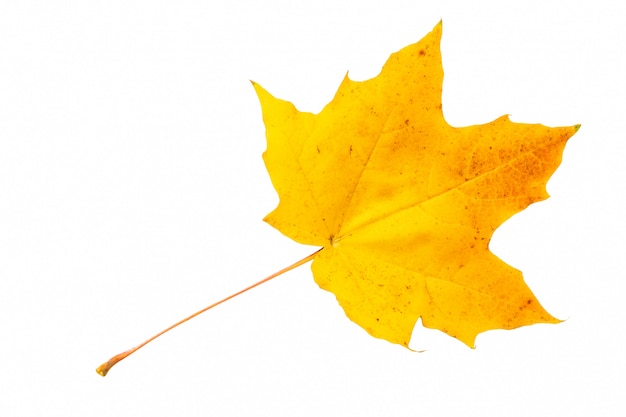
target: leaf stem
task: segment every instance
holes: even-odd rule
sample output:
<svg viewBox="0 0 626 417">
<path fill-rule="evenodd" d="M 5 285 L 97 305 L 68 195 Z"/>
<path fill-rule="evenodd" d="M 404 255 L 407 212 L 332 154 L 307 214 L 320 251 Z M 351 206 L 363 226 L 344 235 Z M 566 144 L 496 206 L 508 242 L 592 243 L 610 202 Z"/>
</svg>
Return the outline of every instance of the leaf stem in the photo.
<svg viewBox="0 0 626 417">
<path fill-rule="evenodd" d="M 233 294 L 198 311 L 170 326 L 133 348 L 114 356 L 99 366 L 95 371 L 102 376 L 106 376 L 112 367 L 119 362 L 135 352 L 147 344 L 169 331 L 197 316 L 229 300 L 274 278 L 300 266 L 314 259 L 315 257 L 323 248 L 321 248 L 313 253 L 289 266 L 282 269 L 255 283 Z"/>
</svg>

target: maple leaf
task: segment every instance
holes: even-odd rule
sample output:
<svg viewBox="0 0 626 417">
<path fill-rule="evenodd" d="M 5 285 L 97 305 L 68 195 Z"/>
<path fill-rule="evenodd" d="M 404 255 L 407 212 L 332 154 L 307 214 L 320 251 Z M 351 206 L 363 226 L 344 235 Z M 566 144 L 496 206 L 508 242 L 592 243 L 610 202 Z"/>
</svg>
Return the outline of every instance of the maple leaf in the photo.
<svg viewBox="0 0 626 417">
<path fill-rule="evenodd" d="M 324 247 L 315 256 L 311 269 L 318 286 L 333 293 L 349 318 L 374 336 L 408 347 L 413 328 L 420 316 L 425 327 L 438 329 L 473 347 L 477 334 L 492 329 L 510 329 L 532 324 L 560 322 L 543 308 L 523 280 L 522 274 L 489 251 L 489 241 L 496 227 L 530 204 L 547 198 L 546 183 L 559 164 L 565 143 L 580 126 L 550 128 L 539 124 L 512 123 L 506 115 L 486 124 L 457 128 L 448 125 L 443 116 L 441 98 L 443 75 L 439 43 L 442 29 L 441 22 L 420 41 L 391 55 L 378 76 L 363 82 L 351 81 L 346 74 L 333 100 L 318 114 L 297 111 L 293 104 L 273 97 L 258 84 L 253 83 L 260 101 L 267 132 L 267 149 L 263 156 L 270 178 L 279 196 L 279 206 L 263 220 L 299 243 Z"/>
<path fill-rule="evenodd" d="M 359 83 L 345 77 L 334 99 L 318 115 L 299 111 L 290 103 L 273 97 L 259 85 L 253 82 L 261 103 L 268 144 L 264 159 L 273 184 L 280 197 L 279 205 L 264 220 L 298 243 L 321 246 L 316 252 L 269 276 L 186 317 L 138 345 L 109 359 L 95 370 L 104 377 L 112 367 L 157 338 L 202 313 L 312 260 L 313 276 L 320 287 L 334 293 L 349 318 L 376 337 L 408 347 L 413 328 L 419 317 L 425 327 L 438 329 L 473 347 L 477 334 L 490 329 L 510 329 L 535 323 L 559 323 L 542 307 L 523 280 L 521 272 L 503 262 L 488 250 L 490 238 L 500 224 L 532 203 L 547 198 L 546 182 L 560 163 L 565 142 L 577 131 L 580 125 L 556 128 L 511 122 L 506 115 L 488 124 L 457 128 L 447 125 L 442 113 L 441 94 L 443 75 L 439 46 L 441 22 L 424 39 L 391 55 L 378 77 Z"/>
</svg>

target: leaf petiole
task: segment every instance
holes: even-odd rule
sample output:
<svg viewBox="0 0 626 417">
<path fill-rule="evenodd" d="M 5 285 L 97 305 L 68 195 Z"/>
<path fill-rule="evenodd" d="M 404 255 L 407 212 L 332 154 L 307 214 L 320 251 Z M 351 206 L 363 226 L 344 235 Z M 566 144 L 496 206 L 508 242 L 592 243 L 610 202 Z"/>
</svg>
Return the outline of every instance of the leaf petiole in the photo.
<svg viewBox="0 0 626 417">
<path fill-rule="evenodd" d="M 133 348 L 114 356 L 99 366 L 96 370 L 97 373 L 102 376 L 106 376 L 107 374 L 113 366 L 160 336 L 182 324 L 195 317 L 249 290 L 269 281 L 274 278 L 300 266 L 314 259 L 315 257 L 323 248 L 321 248 L 313 253 L 289 266 L 282 269 L 255 283 L 233 294 L 198 311 L 170 326 Z"/>
</svg>

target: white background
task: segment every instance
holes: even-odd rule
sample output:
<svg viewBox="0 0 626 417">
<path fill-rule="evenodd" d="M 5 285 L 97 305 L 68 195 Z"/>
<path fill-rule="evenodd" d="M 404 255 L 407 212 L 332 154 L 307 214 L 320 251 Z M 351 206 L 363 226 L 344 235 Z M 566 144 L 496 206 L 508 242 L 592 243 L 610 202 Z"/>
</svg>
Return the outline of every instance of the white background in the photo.
<svg viewBox="0 0 626 417">
<path fill-rule="evenodd" d="M 0 1 L 0 415 L 5 416 L 302 416 L 475 416 L 617 416 L 626 413 L 625 309 L 624 144 L 625 50 L 624 7 L 621 1 L 291 1 L 45 1 Z M 558 325 L 537 325 L 513 331 L 494 331 L 479 335 L 475 351 L 436 331 L 415 330 L 412 347 L 429 349 L 421 355 L 371 337 L 345 317 L 332 295 L 317 288 L 306 265 L 191 321 L 116 366 L 105 379 L 94 373 L 97 365 L 183 317 L 311 253 L 315 248 L 299 246 L 260 220 L 278 202 L 261 161 L 265 140 L 260 110 L 250 78 L 303 110 L 317 112 L 331 99 L 346 70 L 357 81 L 375 76 L 390 53 L 422 38 L 442 18 L 443 22 L 444 114 L 453 126 L 484 123 L 508 113 L 514 121 L 555 125 L 583 124 L 565 149 L 563 163 L 547 187 L 553 197 L 518 214 L 496 232 L 491 247 L 503 260 L 524 271 L 526 280 L 549 312 L 567 321 Z"/>
</svg>

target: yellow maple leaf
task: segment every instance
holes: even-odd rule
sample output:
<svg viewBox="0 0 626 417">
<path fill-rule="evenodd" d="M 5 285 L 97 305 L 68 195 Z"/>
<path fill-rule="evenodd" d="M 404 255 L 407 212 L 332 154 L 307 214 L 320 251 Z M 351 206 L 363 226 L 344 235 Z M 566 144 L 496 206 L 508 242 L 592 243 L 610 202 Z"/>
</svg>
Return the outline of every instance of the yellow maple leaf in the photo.
<svg viewBox="0 0 626 417">
<path fill-rule="evenodd" d="M 170 330 L 215 307 L 311 260 L 314 278 L 320 287 L 334 293 L 347 316 L 374 336 L 408 347 L 412 331 L 419 317 L 425 326 L 438 329 L 473 347 L 477 334 L 490 329 L 510 329 L 535 323 L 558 323 L 540 304 L 524 282 L 521 273 L 492 254 L 488 247 L 492 234 L 499 225 L 534 202 L 547 198 L 546 182 L 558 166 L 565 143 L 580 126 L 550 128 L 542 125 L 513 123 L 505 116 L 485 125 L 456 128 L 448 125 L 443 117 L 441 99 L 443 75 L 439 45 L 441 34 L 441 22 L 423 40 L 392 55 L 376 78 L 356 83 L 346 76 L 333 100 L 318 115 L 298 111 L 291 103 L 275 98 L 254 82 L 260 100 L 267 131 L 266 167 L 280 198 L 279 206 L 264 219 L 290 238 L 304 244 L 322 246 L 318 251 L 271 275 L 184 318 L 131 349 L 114 356 L 95 370 L 104 377 L 116 364 Z"/>
<path fill-rule="evenodd" d="M 490 253 L 488 245 L 495 228 L 530 204 L 548 198 L 545 184 L 559 164 L 565 143 L 580 126 L 550 128 L 542 125 L 513 123 L 505 115 L 488 124 L 456 128 L 448 125 L 443 116 L 441 97 L 443 74 L 439 47 L 442 27 L 440 22 L 424 39 L 391 55 L 377 77 L 360 83 L 345 77 L 332 101 L 318 114 L 298 111 L 291 103 L 273 97 L 258 84 L 253 83 L 261 103 L 267 134 L 266 166 L 281 201 L 264 220 L 297 242 L 324 247 L 315 257 L 311 268 L 318 286 L 333 293 L 349 318 L 374 336 L 408 347 L 414 325 L 420 316 L 424 326 L 440 330 L 473 347 L 477 334 L 492 329 L 510 329 L 530 324 L 560 322 L 542 307 L 517 270 Z"/>
</svg>

